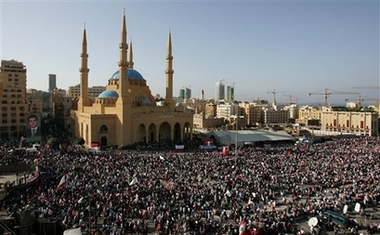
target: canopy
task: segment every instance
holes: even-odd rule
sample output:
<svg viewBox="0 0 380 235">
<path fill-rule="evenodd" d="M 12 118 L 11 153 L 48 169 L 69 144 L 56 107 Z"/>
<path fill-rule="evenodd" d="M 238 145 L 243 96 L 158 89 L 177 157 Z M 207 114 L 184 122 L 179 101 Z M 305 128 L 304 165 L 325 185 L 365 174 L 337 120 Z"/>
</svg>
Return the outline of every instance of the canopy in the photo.
<svg viewBox="0 0 380 235">
<path fill-rule="evenodd" d="M 232 131 L 213 131 L 206 134 L 209 136 L 214 136 L 215 138 L 220 144 L 225 145 L 237 144 L 238 146 L 242 146 L 246 143 L 262 142 L 269 141 L 294 141 L 297 139 L 284 131 L 277 131 L 255 130 L 240 130 L 236 131 L 234 130 Z"/>
</svg>

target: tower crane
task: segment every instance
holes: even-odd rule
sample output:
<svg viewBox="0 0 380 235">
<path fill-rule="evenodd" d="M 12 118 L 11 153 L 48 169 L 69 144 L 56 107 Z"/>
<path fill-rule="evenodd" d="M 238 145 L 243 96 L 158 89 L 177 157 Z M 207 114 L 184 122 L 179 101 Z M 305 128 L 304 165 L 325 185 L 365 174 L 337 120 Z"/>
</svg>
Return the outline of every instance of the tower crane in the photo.
<svg viewBox="0 0 380 235">
<path fill-rule="evenodd" d="M 352 89 L 380 89 L 380 86 L 372 86 L 370 87 L 352 87 Z"/>
<path fill-rule="evenodd" d="M 290 104 L 293 104 L 293 100 L 294 100 L 296 105 L 298 105 L 298 101 L 301 100 L 303 99 L 301 99 L 296 97 L 290 94 L 290 95 L 285 94 L 282 96 L 286 96 L 289 97 Z"/>
<path fill-rule="evenodd" d="M 289 95 L 285 94 L 282 96 L 286 96 L 289 97 L 289 104 L 292 104 L 292 99 L 293 97 L 290 93 Z"/>
<path fill-rule="evenodd" d="M 324 106 L 327 107 L 328 107 L 328 97 L 333 94 L 361 94 L 358 92 L 347 92 L 337 91 L 326 88 L 325 90 L 324 88 L 324 92 L 318 91 L 320 92 L 311 92 L 310 91 L 309 96 L 314 95 L 323 95 L 324 97 Z"/>
<path fill-rule="evenodd" d="M 272 91 L 267 92 L 267 94 L 272 93 L 273 95 L 273 104 L 276 105 L 277 104 L 276 101 L 276 94 L 279 93 L 285 93 L 281 91 L 276 91 L 275 89 Z"/>
</svg>

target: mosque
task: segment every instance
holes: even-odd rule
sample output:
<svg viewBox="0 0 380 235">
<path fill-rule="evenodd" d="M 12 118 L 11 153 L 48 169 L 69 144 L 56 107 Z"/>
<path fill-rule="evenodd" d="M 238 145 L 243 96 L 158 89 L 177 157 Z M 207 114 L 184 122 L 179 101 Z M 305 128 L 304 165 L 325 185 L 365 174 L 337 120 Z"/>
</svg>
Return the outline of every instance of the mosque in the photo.
<svg viewBox="0 0 380 235">
<path fill-rule="evenodd" d="M 70 126 L 76 137 L 81 137 L 86 141 L 86 145 L 90 146 L 97 143 L 101 146 L 108 146 L 112 145 L 125 146 L 139 142 L 148 143 L 167 141 L 181 142 L 183 140 L 192 138 L 193 118 L 193 111 L 188 109 L 179 103 L 176 104 L 173 97 L 173 62 L 171 36 L 171 32 L 169 32 L 168 37 L 166 63 L 166 93 L 164 99 L 159 106 L 150 90 L 146 80 L 134 67 L 132 43 L 128 46 L 125 14 L 123 14 L 121 32 L 121 43 L 119 44 L 120 56 L 118 64 L 118 70 L 109 78 L 106 86 L 106 90 L 93 100 L 88 97 L 88 84 L 89 74 L 88 61 L 86 28 L 83 33 L 80 74 L 80 96 L 78 102 L 78 109 L 71 112 L 72 122 Z"/>
</svg>

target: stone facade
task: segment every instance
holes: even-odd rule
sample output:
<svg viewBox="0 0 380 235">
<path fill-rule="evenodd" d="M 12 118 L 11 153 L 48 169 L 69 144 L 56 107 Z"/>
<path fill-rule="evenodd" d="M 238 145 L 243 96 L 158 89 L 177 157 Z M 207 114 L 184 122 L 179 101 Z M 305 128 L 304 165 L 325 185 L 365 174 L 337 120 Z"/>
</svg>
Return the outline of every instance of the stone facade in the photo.
<svg viewBox="0 0 380 235">
<path fill-rule="evenodd" d="M 93 100 L 91 100 L 88 94 L 88 81 L 89 69 L 87 66 L 88 61 L 86 29 L 84 29 L 83 36 L 81 59 L 82 63 L 80 70 L 81 75 L 80 84 L 80 96 L 78 102 L 78 109 L 72 112 L 72 123 L 71 127 L 76 136 L 84 138 L 88 147 L 94 142 L 98 143 L 102 146 L 108 146 L 112 145 L 123 146 L 133 144 L 139 142 L 147 143 L 167 141 L 182 142 L 183 140 L 192 138 L 193 118 L 193 111 L 181 105 L 175 105 L 173 97 L 173 72 L 172 64 L 173 58 L 172 53 L 171 32 L 168 36 L 168 40 L 166 61 L 167 67 L 165 71 L 166 75 L 166 96 L 162 105 L 158 105 L 152 94 L 145 78 L 137 71 L 133 67 L 134 63 L 133 61 L 132 42 L 128 45 L 126 41 L 126 31 L 125 15 L 123 14 L 121 36 L 122 40 L 119 46 L 120 51 L 119 70 L 114 73 L 108 80 L 105 91 Z"/>
</svg>

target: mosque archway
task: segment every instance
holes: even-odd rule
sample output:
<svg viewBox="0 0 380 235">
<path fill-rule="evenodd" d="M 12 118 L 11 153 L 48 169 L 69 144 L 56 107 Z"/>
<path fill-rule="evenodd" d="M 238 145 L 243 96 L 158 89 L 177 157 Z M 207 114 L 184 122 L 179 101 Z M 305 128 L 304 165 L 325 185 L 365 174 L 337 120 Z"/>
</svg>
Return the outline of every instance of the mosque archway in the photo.
<svg viewBox="0 0 380 235">
<path fill-rule="evenodd" d="M 154 143 L 152 142 L 157 141 L 156 136 L 157 136 L 156 127 L 154 124 L 152 124 L 149 126 L 148 135 L 148 142 L 150 143 Z"/>
<path fill-rule="evenodd" d="M 100 143 L 101 147 L 107 146 L 108 145 L 107 142 L 107 137 L 103 136 L 104 137 L 101 137 Z"/>
<path fill-rule="evenodd" d="M 186 122 L 184 125 L 183 132 L 184 132 L 183 134 L 183 138 L 186 139 L 191 140 L 192 136 L 192 134 L 191 136 L 192 131 L 190 123 Z"/>
<path fill-rule="evenodd" d="M 147 141 L 146 134 L 146 130 L 144 129 L 146 129 L 144 124 L 140 124 L 137 130 L 136 139 L 137 142 L 142 142 L 146 143 Z"/>
<path fill-rule="evenodd" d="M 179 123 L 176 123 L 174 126 L 173 140 L 176 141 L 182 141 L 181 131 L 181 127 Z"/>
<path fill-rule="evenodd" d="M 168 140 L 172 140 L 171 138 L 171 134 L 170 130 L 171 132 L 170 124 L 167 122 L 165 122 L 161 124 L 159 130 L 159 139 L 158 141 Z"/>
</svg>

